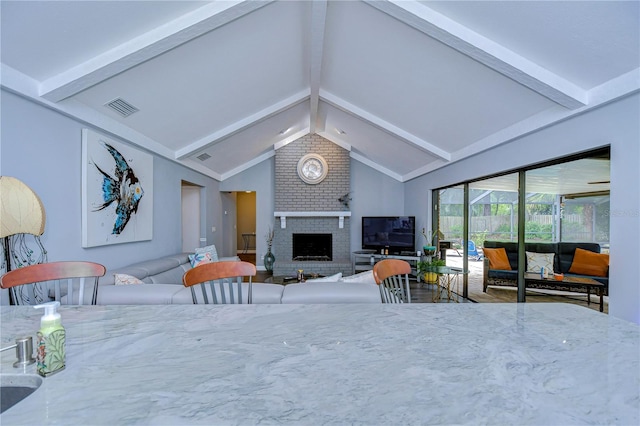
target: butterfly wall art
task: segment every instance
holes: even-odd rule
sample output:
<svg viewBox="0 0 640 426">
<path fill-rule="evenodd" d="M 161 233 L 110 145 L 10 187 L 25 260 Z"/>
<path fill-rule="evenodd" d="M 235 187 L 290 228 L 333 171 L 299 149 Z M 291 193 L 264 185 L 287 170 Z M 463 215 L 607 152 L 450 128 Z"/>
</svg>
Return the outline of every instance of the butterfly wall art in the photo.
<svg viewBox="0 0 640 426">
<path fill-rule="evenodd" d="M 82 129 L 82 247 L 89 247 L 147 240 L 152 239 L 153 221 L 153 157 L 149 154 L 114 140 L 88 129 Z"/>
</svg>

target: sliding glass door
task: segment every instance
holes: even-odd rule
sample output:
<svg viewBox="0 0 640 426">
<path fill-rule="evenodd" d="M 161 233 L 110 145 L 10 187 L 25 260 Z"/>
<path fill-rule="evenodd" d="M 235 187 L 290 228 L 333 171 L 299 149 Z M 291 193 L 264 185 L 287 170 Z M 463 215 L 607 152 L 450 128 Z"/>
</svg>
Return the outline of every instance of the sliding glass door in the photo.
<svg viewBox="0 0 640 426">
<path fill-rule="evenodd" d="M 517 301 L 525 301 L 524 278 L 518 276 L 519 269 L 526 269 L 523 262 L 519 263 L 520 253 L 524 254 L 524 250 L 518 243 L 590 242 L 599 244 L 603 253 L 609 251 L 609 148 L 582 156 L 557 160 L 546 164 L 435 190 L 433 194 L 434 204 L 433 212 L 434 228 L 439 230 L 441 239 L 449 248 L 442 252 L 448 266 L 459 267 L 469 271 L 464 288 L 464 296 L 480 300 L 488 288 L 518 289 Z M 498 270 L 485 261 L 492 248 L 506 247 L 510 264 Z"/>
</svg>

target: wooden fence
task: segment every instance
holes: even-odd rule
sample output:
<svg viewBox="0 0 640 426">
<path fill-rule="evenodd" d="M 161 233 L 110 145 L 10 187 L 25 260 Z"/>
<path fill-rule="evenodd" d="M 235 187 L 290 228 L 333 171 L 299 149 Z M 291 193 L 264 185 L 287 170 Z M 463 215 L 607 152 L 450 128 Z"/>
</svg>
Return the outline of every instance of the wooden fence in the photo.
<svg viewBox="0 0 640 426">
<path fill-rule="evenodd" d="M 471 238 L 480 240 L 497 238 L 510 240 L 517 240 L 517 217 L 513 217 L 513 229 L 511 229 L 511 217 L 507 215 L 495 215 L 491 216 L 472 216 L 469 231 Z M 593 232 L 589 225 L 584 223 L 583 215 L 575 214 L 563 216 L 563 225 L 572 224 L 570 235 L 565 232 L 566 240 L 581 241 L 593 241 Z M 461 216 L 440 216 L 440 229 L 444 234 L 446 239 L 460 239 L 462 235 L 463 219 Z M 541 226 L 546 225 L 552 225 L 555 219 L 553 215 L 530 215 L 526 218 L 528 223 L 534 223 Z M 545 235 L 534 235 L 534 233 L 527 232 L 528 238 L 535 239 L 546 239 L 551 235 L 551 231 L 546 232 L 537 232 Z"/>
</svg>

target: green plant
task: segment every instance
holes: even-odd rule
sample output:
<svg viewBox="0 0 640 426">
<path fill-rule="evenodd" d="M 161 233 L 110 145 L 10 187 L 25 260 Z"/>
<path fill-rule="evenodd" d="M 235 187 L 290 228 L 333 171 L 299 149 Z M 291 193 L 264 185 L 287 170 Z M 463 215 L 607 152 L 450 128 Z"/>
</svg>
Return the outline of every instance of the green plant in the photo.
<svg viewBox="0 0 640 426">
<path fill-rule="evenodd" d="M 422 228 L 421 234 L 425 239 L 426 241 L 425 246 L 435 246 L 438 234 L 438 231 L 434 231 L 427 235 L 425 229 L 426 228 Z"/>
<path fill-rule="evenodd" d="M 446 261 L 442 259 L 435 258 L 430 260 L 422 260 L 418 262 L 416 266 L 418 274 L 423 274 L 426 272 L 432 272 L 437 271 L 438 267 L 446 266 Z"/>
</svg>

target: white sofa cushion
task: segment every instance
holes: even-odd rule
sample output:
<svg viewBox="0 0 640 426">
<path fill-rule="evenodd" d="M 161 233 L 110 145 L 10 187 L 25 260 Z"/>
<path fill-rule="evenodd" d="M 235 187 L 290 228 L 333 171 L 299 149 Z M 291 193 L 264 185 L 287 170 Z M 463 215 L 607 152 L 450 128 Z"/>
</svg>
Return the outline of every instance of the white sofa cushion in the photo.
<svg viewBox="0 0 640 426">
<path fill-rule="evenodd" d="M 328 304 L 341 303 L 381 303 L 381 298 L 379 290 L 376 284 L 354 282 L 353 283 L 331 282 L 320 282 L 316 283 L 310 283 L 290 284 L 285 287 L 282 296 L 281 303 L 294 304 L 311 304 L 324 303 Z"/>
<path fill-rule="evenodd" d="M 368 271 L 362 272 L 357 274 L 341 278 L 337 281 L 348 283 L 357 282 L 369 283 L 372 284 L 376 284 L 373 275 L 373 269 Z"/>
<path fill-rule="evenodd" d="M 326 277 L 318 278 L 306 279 L 306 282 L 335 282 L 339 281 L 342 277 L 342 272 L 340 272 Z"/>
<path fill-rule="evenodd" d="M 115 286 L 100 286 L 98 292 L 97 305 L 148 305 L 171 304 L 175 293 L 185 288 L 174 284 L 143 284 L 141 285 Z M 89 300 L 85 294 L 85 300 Z"/>
</svg>

